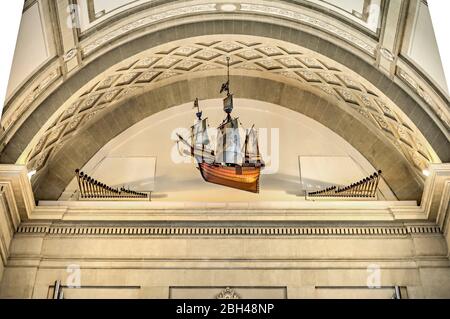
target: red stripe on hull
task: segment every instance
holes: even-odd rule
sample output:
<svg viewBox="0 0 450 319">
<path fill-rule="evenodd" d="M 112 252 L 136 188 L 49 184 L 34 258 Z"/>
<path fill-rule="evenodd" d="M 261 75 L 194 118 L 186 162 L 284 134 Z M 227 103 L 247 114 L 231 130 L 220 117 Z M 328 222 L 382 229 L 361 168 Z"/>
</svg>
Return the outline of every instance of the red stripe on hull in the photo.
<svg viewBox="0 0 450 319">
<path fill-rule="evenodd" d="M 242 174 L 236 174 L 236 167 L 228 167 L 204 163 L 200 163 L 199 166 L 200 171 L 205 181 L 212 183 L 237 189 L 241 190 L 255 193 L 259 193 L 259 180 L 261 168 L 257 167 L 242 167 Z"/>
</svg>

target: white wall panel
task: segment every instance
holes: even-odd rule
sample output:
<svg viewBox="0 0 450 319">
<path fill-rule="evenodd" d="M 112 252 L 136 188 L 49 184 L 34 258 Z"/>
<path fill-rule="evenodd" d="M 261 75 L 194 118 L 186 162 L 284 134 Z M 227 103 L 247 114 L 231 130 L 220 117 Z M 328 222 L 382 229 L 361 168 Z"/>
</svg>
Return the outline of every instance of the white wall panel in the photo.
<svg viewBox="0 0 450 319">
<path fill-rule="evenodd" d="M 46 41 L 39 4 L 37 1 L 36 3 L 29 8 L 23 13 L 13 61 L 9 83 L 7 91 L 7 97 L 11 94 L 35 71 L 42 65 L 45 63 L 49 56 L 49 52 Z"/>
</svg>

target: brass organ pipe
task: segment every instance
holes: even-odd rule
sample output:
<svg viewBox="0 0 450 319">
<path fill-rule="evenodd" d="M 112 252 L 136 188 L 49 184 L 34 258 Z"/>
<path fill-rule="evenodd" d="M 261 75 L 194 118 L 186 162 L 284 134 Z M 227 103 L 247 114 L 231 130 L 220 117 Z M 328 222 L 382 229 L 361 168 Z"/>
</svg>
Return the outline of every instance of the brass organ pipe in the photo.
<svg viewBox="0 0 450 319">
<path fill-rule="evenodd" d="M 358 190 L 358 197 L 362 197 L 362 193 L 364 182 L 362 179 L 359 183 Z"/>
<path fill-rule="evenodd" d="M 91 192 L 91 198 L 95 198 L 95 192 L 96 194 L 95 185 L 95 181 L 91 176 L 90 180 Z"/>
<path fill-rule="evenodd" d="M 353 184 L 352 193 L 352 197 L 356 197 L 357 193 L 358 182 Z"/>
<path fill-rule="evenodd" d="M 361 180 L 360 182 L 358 194 L 358 197 L 363 197 L 363 191 L 365 184 L 365 180 Z"/>
<path fill-rule="evenodd" d="M 100 185 L 99 181 L 96 180 L 95 184 L 96 188 L 96 198 L 101 198 L 101 194 Z"/>
<path fill-rule="evenodd" d="M 366 179 L 364 178 L 361 183 L 360 192 L 360 197 L 364 197 L 364 193 L 365 195 L 364 191 L 366 186 Z"/>
<path fill-rule="evenodd" d="M 89 198 L 90 198 L 90 190 L 89 179 L 87 175 L 86 174 L 84 179 L 85 181 L 86 193 L 86 197 Z"/>
<path fill-rule="evenodd" d="M 365 184 L 365 179 L 364 179 L 360 181 L 360 185 L 358 193 L 358 197 L 363 197 L 363 191 Z"/>
<path fill-rule="evenodd" d="M 148 198 L 151 196 L 149 194 L 142 192 L 135 191 L 128 188 L 123 187 L 119 188 L 114 188 L 107 185 L 93 178 L 82 172 L 78 169 L 76 169 L 75 172 L 80 195 L 80 198 L 91 198 L 95 199 L 112 198 L 126 198 L 135 199 L 144 198 Z M 332 190 L 337 187 L 331 187 L 326 190 L 326 194 L 332 194 Z"/>
<path fill-rule="evenodd" d="M 88 182 L 88 177 L 85 173 L 84 177 L 85 191 L 85 195 L 88 199 L 90 196 L 90 190 Z"/>
<path fill-rule="evenodd" d="M 352 195 L 352 197 L 357 197 L 357 191 L 359 182 L 357 182 L 353 184 Z"/>
<path fill-rule="evenodd" d="M 76 172 L 76 175 L 78 186 L 80 190 L 80 195 L 81 193 L 81 186 L 79 174 L 79 170 L 78 169 L 74 172 Z"/>
<path fill-rule="evenodd" d="M 371 186 L 372 178 L 369 178 L 369 180 L 367 184 L 368 184 L 367 187 L 367 194 L 370 194 L 371 188 Z"/>
<path fill-rule="evenodd" d="M 95 200 L 96 196 L 96 181 L 92 178 L 91 177 L 91 182 L 92 194 L 92 198 L 94 198 Z"/>
<path fill-rule="evenodd" d="M 84 191 L 84 195 L 87 199 L 89 196 L 89 190 L 87 180 L 87 175 L 84 174 L 83 177 Z"/>
<path fill-rule="evenodd" d="M 373 189 L 374 174 L 373 176 L 372 174 L 371 178 L 370 185 L 369 184 L 368 194 L 372 194 L 371 193 Z"/>
<path fill-rule="evenodd" d="M 86 197 L 85 196 L 84 180 L 84 176 L 83 172 L 80 172 L 78 176 L 79 176 L 80 184 L 81 185 L 80 188 L 80 193 L 82 198 Z"/>
<path fill-rule="evenodd" d="M 95 179 L 93 183 L 94 191 L 94 198 L 98 198 L 98 184 L 96 180 Z"/>
<path fill-rule="evenodd" d="M 82 196 L 83 199 L 85 195 L 84 192 L 84 182 L 83 177 L 84 175 L 81 171 L 79 174 L 81 188 L 80 186 L 80 193 Z"/>
<path fill-rule="evenodd" d="M 355 193 L 355 197 L 359 197 L 360 193 L 361 186 L 362 182 L 360 180 L 357 184 Z"/>
<path fill-rule="evenodd" d="M 365 178 L 364 181 L 364 185 L 362 191 L 362 197 L 366 197 L 368 193 L 368 188 L 370 180 L 369 178 Z"/>
<path fill-rule="evenodd" d="M 375 182 L 376 176 L 375 174 L 373 175 L 371 175 L 371 179 L 369 191 L 370 197 L 373 192 L 375 186 Z"/>
<path fill-rule="evenodd" d="M 368 186 L 369 180 L 370 182 L 369 178 L 366 178 L 364 183 L 363 196 L 366 197 L 367 197 L 368 191 L 367 193 Z"/>
<path fill-rule="evenodd" d="M 347 188 L 346 192 L 345 193 L 346 197 L 350 197 L 351 195 L 352 185 L 354 184 L 350 184 Z"/>
<path fill-rule="evenodd" d="M 89 177 L 87 177 L 86 184 L 87 182 L 88 192 L 88 197 L 91 198 L 92 198 L 92 193 L 93 193 L 92 189 L 92 185 L 91 178 Z"/>
<path fill-rule="evenodd" d="M 83 174 L 82 177 L 82 181 L 83 187 L 84 197 L 87 198 L 88 198 L 88 193 L 87 178 L 85 174 Z"/>
<path fill-rule="evenodd" d="M 99 198 L 103 198 L 103 185 L 102 183 L 98 181 L 97 185 L 98 187 L 98 196 Z"/>
<path fill-rule="evenodd" d="M 381 170 L 377 172 L 379 173 L 377 174 L 376 175 L 376 180 L 374 189 L 372 195 L 372 197 L 375 197 L 376 196 L 376 192 L 378 188 L 379 183 L 381 176 L 382 172 Z"/>
</svg>

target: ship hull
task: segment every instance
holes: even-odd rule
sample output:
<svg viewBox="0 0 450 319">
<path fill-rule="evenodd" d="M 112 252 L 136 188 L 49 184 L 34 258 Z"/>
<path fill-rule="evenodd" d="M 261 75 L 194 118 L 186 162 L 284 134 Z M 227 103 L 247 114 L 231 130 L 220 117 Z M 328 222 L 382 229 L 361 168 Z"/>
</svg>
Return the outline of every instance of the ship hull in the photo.
<svg viewBox="0 0 450 319">
<path fill-rule="evenodd" d="M 259 183 L 261 167 L 250 166 L 236 167 L 231 167 L 215 164 L 199 163 L 199 169 L 204 180 L 207 182 L 237 189 L 254 193 L 259 193 Z"/>
</svg>

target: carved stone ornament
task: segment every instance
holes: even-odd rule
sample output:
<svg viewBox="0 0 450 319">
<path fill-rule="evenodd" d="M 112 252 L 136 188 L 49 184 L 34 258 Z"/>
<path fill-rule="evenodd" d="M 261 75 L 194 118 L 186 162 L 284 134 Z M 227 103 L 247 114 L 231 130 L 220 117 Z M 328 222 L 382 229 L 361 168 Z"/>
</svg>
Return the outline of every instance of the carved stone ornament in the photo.
<svg viewBox="0 0 450 319">
<path fill-rule="evenodd" d="M 221 292 L 217 295 L 216 299 L 241 299 L 241 297 L 237 294 L 236 294 L 234 290 L 228 287 Z"/>
</svg>

